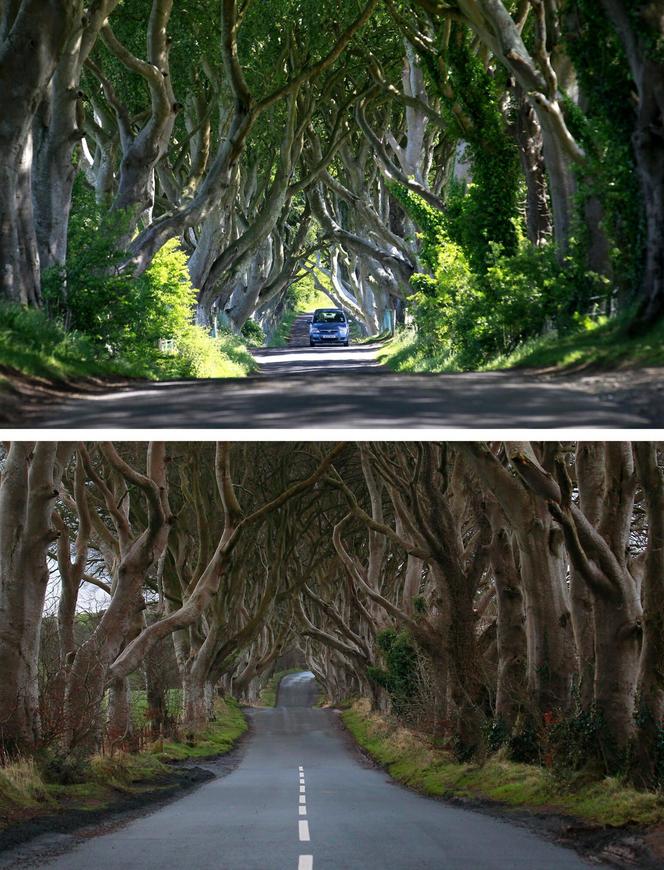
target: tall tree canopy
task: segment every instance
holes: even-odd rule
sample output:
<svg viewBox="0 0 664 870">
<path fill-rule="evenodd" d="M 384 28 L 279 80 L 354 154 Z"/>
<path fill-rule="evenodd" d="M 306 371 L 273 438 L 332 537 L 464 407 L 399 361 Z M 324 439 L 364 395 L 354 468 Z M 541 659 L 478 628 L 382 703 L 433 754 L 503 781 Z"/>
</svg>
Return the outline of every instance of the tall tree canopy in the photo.
<svg viewBox="0 0 664 870">
<path fill-rule="evenodd" d="M 146 690 L 155 732 L 163 728 L 165 687 L 181 687 L 181 723 L 193 732 L 205 726 L 216 689 L 252 700 L 286 650 L 310 667 L 332 701 L 359 693 L 448 742 L 460 757 L 475 757 L 503 746 L 517 760 L 540 763 L 552 752 L 564 768 L 593 762 L 602 772 L 627 774 L 639 785 L 662 785 L 662 725 L 664 713 L 663 546 L 664 469 L 661 445 L 643 442 L 518 442 L 151 444 L 13 442 L 4 449 L 0 482 L 0 738 L 5 752 L 33 752 L 46 744 L 69 757 L 89 754 L 106 740 L 131 737 L 128 691 Z M 89 589 L 96 591 L 96 613 L 89 614 Z"/>
<path fill-rule="evenodd" d="M 0 24 L 0 166 L 0 294 L 4 300 L 42 306 L 60 312 L 67 304 L 69 215 L 83 208 L 77 177 L 97 196 L 97 217 L 118 252 L 113 268 L 139 277 L 166 243 L 175 240 L 186 253 L 201 323 L 209 324 L 220 315 L 237 331 L 251 318 L 269 323 L 281 309 L 290 286 L 308 275 L 334 302 L 348 307 L 366 333 L 380 332 L 392 311 L 417 310 L 422 328 L 434 331 L 426 314 L 443 313 L 457 336 L 494 309 L 497 322 L 474 337 L 479 353 L 589 312 L 631 310 L 636 328 L 652 324 L 664 311 L 664 184 L 662 39 L 664 15 L 660 2 L 601 0 L 344 0 L 335 3 L 304 0 L 150 0 L 57 0 L 3 3 Z"/>
</svg>

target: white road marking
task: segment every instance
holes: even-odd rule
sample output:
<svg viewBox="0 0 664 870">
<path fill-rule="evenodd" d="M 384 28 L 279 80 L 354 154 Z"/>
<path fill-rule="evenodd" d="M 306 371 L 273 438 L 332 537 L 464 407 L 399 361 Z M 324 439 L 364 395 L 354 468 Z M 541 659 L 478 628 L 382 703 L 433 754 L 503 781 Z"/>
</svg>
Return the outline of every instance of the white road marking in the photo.
<svg viewBox="0 0 664 870">
<path fill-rule="evenodd" d="M 306 790 L 304 772 L 304 768 L 300 764 L 299 769 L 299 792 L 300 790 L 298 811 L 300 816 L 307 816 L 306 798 L 305 794 Z M 310 834 L 307 820 L 299 820 L 299 838 L 300 842 L 310 842 Z M 299 855 L 298 870 L 313 870 L 313 855 Z"/>
</svg>

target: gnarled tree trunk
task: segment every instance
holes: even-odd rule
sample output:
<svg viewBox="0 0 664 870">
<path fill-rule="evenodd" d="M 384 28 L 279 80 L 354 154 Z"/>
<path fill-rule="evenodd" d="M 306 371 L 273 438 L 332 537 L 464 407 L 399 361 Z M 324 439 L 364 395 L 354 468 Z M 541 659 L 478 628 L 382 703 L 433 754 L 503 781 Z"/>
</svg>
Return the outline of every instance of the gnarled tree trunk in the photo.
<svg viewBox="0 0 664 870">
<path fill-rule="evenodd" d="M 38 662 L 42 616 L 49 577 L 46 548 L 57 536 L 52 527 L 52 516 L 61 476 L 72 449 L 69 445 L 50 442 L 11 442 L 0 483 L 0 660 L 2 664 L 2 678 L 0 682 L 0 742 L 7 750 L 30 752 L 37 747 L 41 734 L 39 707 Z"/>
<path fill-rule="evenodd" d="M 16 15 L 12 20 L 6 10 L 3 23 L 6 28 L 0 46 L 0 225 L 0 299 L 25 304 L 38 305 L 41 297 L 39 256 L 32 201 L 33 122 L 66 44 L 82 20 L 83 0 L 24 0 L 13 5 Z"/>
</svg>

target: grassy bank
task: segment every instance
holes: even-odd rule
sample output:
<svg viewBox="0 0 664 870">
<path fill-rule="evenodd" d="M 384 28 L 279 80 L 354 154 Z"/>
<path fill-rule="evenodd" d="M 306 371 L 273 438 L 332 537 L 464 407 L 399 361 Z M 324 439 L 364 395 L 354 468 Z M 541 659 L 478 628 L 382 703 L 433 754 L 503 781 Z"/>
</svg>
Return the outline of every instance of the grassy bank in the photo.
<svg viewBox="0 0 664 870">
<path fill-rule="evenodd" d="M 153 353 L 149 361 L 140 358 L 120 355 L 111 356 L 82 333 L 67 332 L 56 322 L 51 320 L 41 311 L 23 309 L 12 305 L 0 305 L 0 366 L 6 373 L 0 375 L 0 383 L 10 381 L 11 373 L 63 383 L 88 378 L 143 378 L 158 380 L 182 376 L 205 378 L 217 377 L 243 377 L 256 369 L 255 361 L 245 345 L 237 336 L 223 332 L 218 339 L 213 339 L 197 328 L 192 327 L 183 344 L 181 353 Z"/>
<path fill-rule="evenodd" d="M 206 730 L 196 735 L 195 742 L 171 740 L 156 743 L 151 750 L 160 762 L 183 761 L 189 759 L 200 759 L 224 754 L 231 750 L 236 742 L 247 730 L 247 721 L 238 704 L 230 698 L 225 701 L 219 701 L 216 706 L 216 720 L 210 723 Z"/>
<path fill-rule="evenodd" d="M 624 322 L 617 320 L 592 326 L 562 336 L 550 335 L 530 340 L 506 355 L 497 356 L 479 367 L 484 371 L 515 368 L 577 368 L 592 367 L 607 369 L 635 366 L 664 366 L 664 320 L 644 336 L 630 337 L 625 334 Z M 401 372 L 454 372 L 462 370 L 453 354 L 447 352 L 435 354 L 424 348 L 413 330 L 402 330 L 391 340 L 385 343 L 379 353 L 379 359 L 393 370 Z"/>
<path fill-rule="evenodd" d="M 42 312 L 20 309 L 16 306 L 0 305 L 0 365 L 29 376 L 59 381 L 85 377 L 129 377 L 134 375 L 134 367 L 124 360 L 114 360 L 101 354 L 86 337 L 75 333 L 65 333 L 57 324 L 51 322 Z"/>
<path fill-rule="evenodd" d="M 266 344 L 270 347 L 277 348 L 287 346 L 292 329 L 294 323 L 299 313 L 295 308 L 288 308 L 285 313 L 282 319 L 276 328 L 268 337 Z"/>
<path fill-rule="evenodd" d="M 342 714 L 343 721 L 358 743 L 398 781 L 428 795 L 488 800 L 509 806 L 542 812 L 567 814 L 594 823 L 617 826 L 633 823 L 649 826 L 664 823 L 664 796 L 636 791 L 611 778 L 590 782 L 582 776 L 561 780 L 544 768 L 510 762 L 499 754 L 489 757 L 484 764 L 460 764 L 448 752 L 435 748 L 426 737 L 395 724 L 387 718 L 369 711 L 367 702 L 355 702 L 351 709 Z"/>
<path fill-rule="evenodd" d="M 247 723 L 238 705 L 232 700 L 220 701 L 216 709 L 216 720 L 193 740 L 178 740 L 158 741 L 144 751 L 130 754 L 122 752 L 93 756 L 88 763 L 67 767 L 65 776 L 62 768 L 56 770 L 52 760 L 24 758 L 0 768 L 0 832 L 15 825 L 28 822 L 32 824 L 41 817 L 62 813 L 89 814 L 122 806 L 128 799 L 150 796 L 158 798 L 192 782 L 191 776 L 187 771 L 171 767 L 168 762 L 200 759 L 227 753 L 247 729 Z"/>
</svg>

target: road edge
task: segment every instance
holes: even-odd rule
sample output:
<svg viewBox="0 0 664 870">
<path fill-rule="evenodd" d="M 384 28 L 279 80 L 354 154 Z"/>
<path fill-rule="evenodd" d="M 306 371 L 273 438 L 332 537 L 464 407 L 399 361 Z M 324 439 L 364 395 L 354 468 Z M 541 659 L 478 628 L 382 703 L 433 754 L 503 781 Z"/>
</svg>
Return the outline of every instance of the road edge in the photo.
<svg viewBox="0 0 664 870">
<path fill-rule="evenodd" d="M 332 708 L 339 726 L 354 749 L 368 765 L 384 772 L 396 786 L 418 794 L 422 797 L 462 809 L 480 813 L 526 828 L 533 833 L 562 847 L 574 850 L 585 859 L 624 870 L 637 867 L 647 870 L 662 870 L 662 857 L 657 855 L 646 840 L 656 834 L 659 840 L 659 829 L 649 829 L 634 825 L 615 827 L 594 824 L 575 816 L 547 811 L 540 807 L 517 809 L 510 805 L 486 798 L 469 798 L 450 795 L 432 795 L 393 776 L 388 767 L 372 755 L 369 749 L 359 742 L 344 720 L 343 716 L 344 710 Z"/>
<path fill-rule="evenodd" d="M 162 774 L 148 781 L 156 787 L 137 793 L 126 793 L 118 791 L 117 799 L 111 804 L 95 810 L 65 809 L 37 816 L 30 820 L 10 825 L 0 831 L 0 858 L 7 857 L 14 851 L 50 834 L 77 836 L 85 833 L 89 836 L 93 829 L 106 825 L 113 827 L 124 825 L 184 797 L 212 780 L 228 776 L 239 764 L 245 751 L 248 738 L 252 732 L 251 718 L 245 715 L 246 728 L 228 751 L 181 761 L 169 761 L 165 762 L 171 769 L 168 774 Z"/>
</svg>

